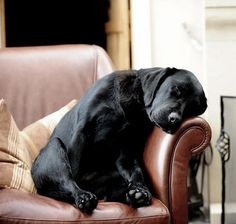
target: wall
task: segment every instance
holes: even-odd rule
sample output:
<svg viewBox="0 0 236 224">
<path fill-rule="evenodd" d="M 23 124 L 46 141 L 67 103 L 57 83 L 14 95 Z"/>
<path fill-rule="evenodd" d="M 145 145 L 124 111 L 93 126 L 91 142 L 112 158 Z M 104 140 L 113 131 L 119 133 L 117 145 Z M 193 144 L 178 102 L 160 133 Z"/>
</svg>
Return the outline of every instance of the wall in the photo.
<svg viewBox="0 0 236 224">
<path fill-rule="evenodd" d="M 178 2 L 173 0 L 138 0 L 140 1 L 131 0 L 131 26 L 132 60 L 133 68 L 138 68 L 152 66 L 159 66 L 164 67 L 168 66 L 189 69 L 195 73 L 203 83 L 205 82 L 204 77 L 204 47 L 202 46 L 204 43 L 204 0 L 194 1 L 196 0 L 179 0 Z"/>
<path fill-rule="evenodd" d="M 202 0 L 197 1 L 193 0 L 180 0 L 176 1 L 172 0 L 151 0 L 151 10 L 152 52 L 152 62 L 153 66 L 175 66 L 175 67 L 188 69 L 196 74 L 202 83 L 204 83 L 204 46 L 203 48 L 204 40 L 204 1 Z"/>
<path fill-rule="evenodd" d="M 150 4 L 150 0 L 130 0 L 130 17 L 131 23 L 130 21 L 131 31 L 131 44 L 132 64 L 132 68 L 136 69 L 143 68 L 147 68 L 152 66 L 152 51 L 151 34 L 152 36 L 151 29 L 151 19 Z"/>
</svg>

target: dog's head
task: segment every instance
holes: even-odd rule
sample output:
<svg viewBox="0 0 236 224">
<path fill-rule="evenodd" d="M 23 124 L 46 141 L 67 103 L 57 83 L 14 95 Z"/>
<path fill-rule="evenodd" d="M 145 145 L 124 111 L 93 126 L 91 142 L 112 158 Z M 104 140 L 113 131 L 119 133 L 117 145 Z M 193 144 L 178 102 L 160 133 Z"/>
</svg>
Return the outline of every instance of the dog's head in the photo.
<svg viewBox="0 0 236 224">
<path fill-rule="evenodd" d="M 158 126 L 162 128 L 165 132 L 174 133 L 180 125 L 184 118 L 195 116 L 202 114 L 206 110 L 207 106 L 207 101 L 203 89 L 201 85 L 195 76 L 190 72 L 186 70 L 181 69 L 169 68 L 152 68 L 150 69 L 143 69 L 138 71 L 143 91 L 144 100 L 145 108 L 150 120 Z"/>
</svg>

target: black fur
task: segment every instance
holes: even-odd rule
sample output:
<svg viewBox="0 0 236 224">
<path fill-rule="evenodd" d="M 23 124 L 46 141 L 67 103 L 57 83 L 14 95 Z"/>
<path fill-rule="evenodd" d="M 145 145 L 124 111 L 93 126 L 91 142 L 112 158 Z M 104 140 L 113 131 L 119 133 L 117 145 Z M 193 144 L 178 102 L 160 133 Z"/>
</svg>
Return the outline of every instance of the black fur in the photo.
<svg viewBox="0 0 236 224">
<path fill-rule="evenodd" d="M 151 194 L 145 183 L 142 165 L 142 157 L 145 141 L 155 124 L 168 133 L 174 133 L 180 125 L 184 118 L 203 113 L 207 107 L 205 95 L 200 84 L 194 75 L 189 71 L 172 68 L 152 68 L 148 69 L 121 71 L 115 72 L 99 80 L 87 91 L 79 102 L 64 116 L 55 129 L 47 145 L 43 148 L 33 164 L 32 174 L 38 193 L 47 196 L 72 203 L 83 211 L 89 213 L 97 206 L 97 201 L 101 198 L 107 201 L 118 201 L 127 203 L 134 207 L 149 205 L 151 201 Z"/>
</svg>

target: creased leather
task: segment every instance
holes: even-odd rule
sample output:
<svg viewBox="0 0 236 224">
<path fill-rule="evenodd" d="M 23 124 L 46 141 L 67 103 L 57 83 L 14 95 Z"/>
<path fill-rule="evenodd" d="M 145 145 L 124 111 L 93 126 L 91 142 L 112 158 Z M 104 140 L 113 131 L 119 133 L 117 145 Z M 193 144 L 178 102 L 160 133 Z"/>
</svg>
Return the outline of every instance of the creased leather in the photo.
<svg viewBox="0 0 236 224">
<path fill-rule="evenodd" d="M 73 99 L 79 99 L 86 89 L 97 79 L 113 71 L 113 67 L 109 57 L 103 49 L 97 46 L 91 45 L 61 45 L 57 46 L 30 47 L 12 48 L 0 49 L 0 97 L 5 99 L 19 128 L 21 129 L 35 121 L 57 110 Z"/>
</svg>

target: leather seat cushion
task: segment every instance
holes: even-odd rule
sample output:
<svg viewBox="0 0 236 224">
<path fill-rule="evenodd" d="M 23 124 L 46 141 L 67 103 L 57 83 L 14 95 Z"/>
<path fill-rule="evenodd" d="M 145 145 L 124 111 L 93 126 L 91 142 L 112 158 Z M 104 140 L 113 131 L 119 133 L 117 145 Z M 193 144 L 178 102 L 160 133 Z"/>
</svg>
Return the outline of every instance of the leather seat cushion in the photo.
<svg viewBox="0 0 236 224">
<path fill-rule="evenodd" d="M 67 203 L 58 201 L 44 196 L 27 193 L 11 189 L 5 189 L 0 191 L 0 223 L 4 222 L 11 223 L 56 223 L 60 222 L 67 223 L 114 223 L 148 223 L 150 224 L 155 223 L 162 224 L 169 223 L 169 212 L 163 203 L 156 199 L 153 199 L 152 204 L 149 206 L 136 209 L 124 204 L 116 202 L 105 202 L 101 201 L 91 215 L 79 212 L 80 210 Z"/>
</svg>

